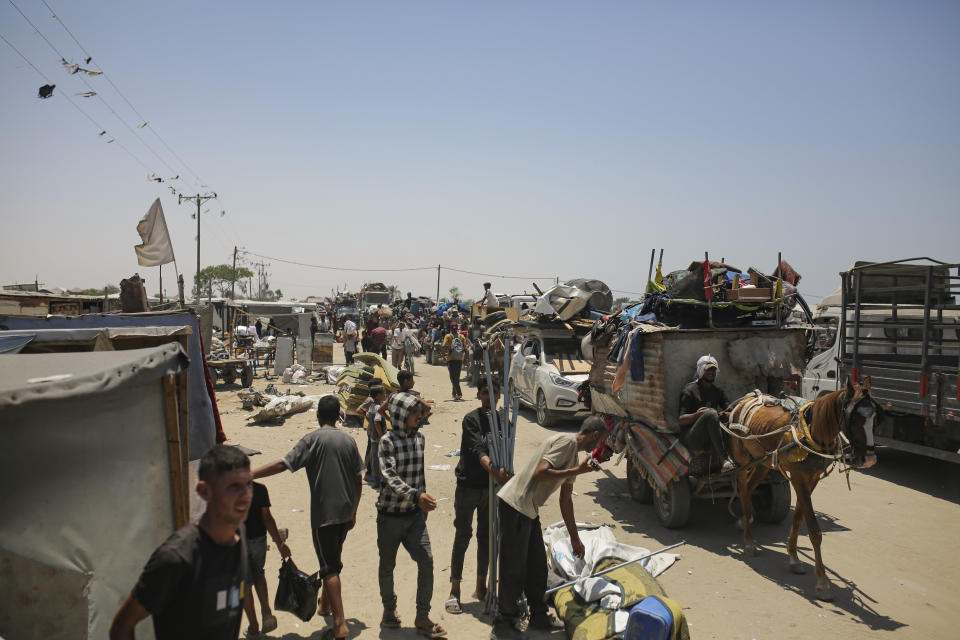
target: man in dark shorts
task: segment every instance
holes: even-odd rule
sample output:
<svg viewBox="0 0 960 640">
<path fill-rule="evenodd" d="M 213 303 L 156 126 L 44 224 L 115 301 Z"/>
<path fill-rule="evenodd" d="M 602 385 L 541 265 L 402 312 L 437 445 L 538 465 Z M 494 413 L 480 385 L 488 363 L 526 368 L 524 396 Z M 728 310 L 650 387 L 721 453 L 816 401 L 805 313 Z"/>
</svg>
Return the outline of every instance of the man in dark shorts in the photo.
<svg viewBox="0 0 960 640">
<path fill-rule="evenodd" d="M 249 562 L 246 557 L 246 543 L 242 528 L 252 499 L 252 476 L 247 456 L 234 446 L 216 445 L 201 457 L 196 491 L 208 504 L 198 523 L 191 523 L 176 531 L 154 551 L 134 587 L 115 615 L 110 628 L 110 640 L 133 640 L 135 625 L 152 614 L 156 640 L 234 640 L 238 637 L 245 593 L 248 587 Z"/>
<path fill-rule="evenodd" d="M 726 410 L 729 403 L 723 391 L 715 385 L 718 368 L 717 360 L 707 353 L 698 360 L 696 379 L 685 386 L 681 392 L 679 407 L 678 424 L 681 429 L 681 440 L 690 448 L 698 451 L 712 449 L 722 462 L 721 472 L 731 471 L 737 467 L 729 456 L 721 432 L 720 421 L 728 416 Z"/>
<path fill-rule="evenodd" d="M 347 533 L 355 525 L 362 484 L 364 465 L 353 437 L 335 427 L 340 411 L 340 404 L 334 395 L 326 395 L 317 400 L 317 418 L 320 428 L 305 435 L 284 458 L 254 470 L 254 478 L 268 477 L 286 470 L 295 471 L 306 466 L 311 495 L 311 526 L 313 533 L 313 541 L 319 564 L 319 575 L 323 580 L 323 594 L 317 609 L 321 615 L 333 614 L 333 637 L 339 640 L 347 637 L 348 633 L 343 607 L 340 577 L 342 549 Z"/>
<path fill-rule="evenodd" d="M 253 482 L 253 496 L 245 523 L 247 539 L 248 555 L 251 563 L 250 572 L 252 585 L 255 589 L 260 605 L 263 621 L 262 628 L 258 621 L 253 597 L 244 598 L 244 609 L 249 623 L 243 634 L 246 638 L 256 638 L 277 628 L 277 619 L 272 613 L 269 600 L 269 593 L 264 571 L 267 548 L 267 533 L 269 532 L 282 557 L 286 558 L 290 556 L 290 551 L 282 538 L 269 508 L 271 505 L 267 488 L 261 483 Z"/>
<path fill-rule="evenodd" d="M 494 467 L 489 454 L 490 414 L 491 406 L 496 407 L 498 384 L 497 378 L 493 378 L 493 394 L 489 393 L 486 377 L 480 377 L 477 387 L 477 398 L 482 405 L 469 413 L 462 419 L 461 456 L 455 471 L 457 480 L 454 502 L 455 517 L 454 521 L 455 533 L 451 562 L 451 589 L 445 608 L 448 613 L 457 614 L 462 613 L 461 588 L 464 560 L 472 535 L 472 524 L 475 511 L 477 515 L 477 572 L 476 587 L 473 596 L 482 601 L 486 594 L 486 581 L 488 573 L 489 551 L 488 523 L 489 515 L 489 480 L 491 476 L 502 487 L 511 477 L 505 469 Z"/>
</svg>

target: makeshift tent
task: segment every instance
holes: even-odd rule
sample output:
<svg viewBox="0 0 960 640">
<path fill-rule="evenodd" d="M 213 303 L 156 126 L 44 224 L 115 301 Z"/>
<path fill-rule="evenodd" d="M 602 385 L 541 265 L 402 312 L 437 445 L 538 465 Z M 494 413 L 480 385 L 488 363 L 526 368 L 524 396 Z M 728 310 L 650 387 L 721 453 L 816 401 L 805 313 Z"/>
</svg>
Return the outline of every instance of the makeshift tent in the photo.
<svg viewBox="0 0 960 640">
<path fill-rule="evenodd" d="M 1 330 L 11 330 L 20 332 L 34 330 L 63 329 L 75 330 L 94 328 L 167 327 L 190 327 L 191 333 L 187 341 L 187 353 L 190 359 L 189 376 L 189 416 L 190 436 L 189 459 L 198 460 L 216 441 L 219 419 L 215 403 L 206 382 L 206 369 L 199 331 L 200 327 L 197 316 L 191 311 L 172 311 L 134 314 L 91 314 L 79 316 L 39 318 L 0 316 L 0 337 L 6 334 Z"/>
<path fill-rule="evenodd" d="M 0 437 L 4 443 L 0 455 L 0 549 L 0 602 L 5 603 L 0 620 L 0 636 L 7 638 L 106 638 L 111 618 L 134 583 L 154 548 L 188 519 L 186 441 L 185 371 L 189 363 L 180 344 L 171 343 L 147 349 L 68 353 L 0 355 Z M 152 625 L 146 624 L 138 631 L 139 637 L 153 637 Z"/>
</svg>

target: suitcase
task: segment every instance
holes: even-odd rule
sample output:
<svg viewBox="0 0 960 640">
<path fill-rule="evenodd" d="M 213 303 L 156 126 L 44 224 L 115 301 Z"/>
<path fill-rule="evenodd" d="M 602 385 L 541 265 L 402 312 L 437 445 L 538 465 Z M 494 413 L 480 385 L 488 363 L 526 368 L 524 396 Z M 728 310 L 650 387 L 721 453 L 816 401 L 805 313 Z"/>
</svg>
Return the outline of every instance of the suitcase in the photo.
<svg viewBox="0 0 960 640">
<path fill-rule="evenodd" d="M 669 640 L 673 637 L 674 623 L 672 612 L 657 597 L 649 596 L 642 600 L 630 610 L 624 640 Z"/>
</svg>

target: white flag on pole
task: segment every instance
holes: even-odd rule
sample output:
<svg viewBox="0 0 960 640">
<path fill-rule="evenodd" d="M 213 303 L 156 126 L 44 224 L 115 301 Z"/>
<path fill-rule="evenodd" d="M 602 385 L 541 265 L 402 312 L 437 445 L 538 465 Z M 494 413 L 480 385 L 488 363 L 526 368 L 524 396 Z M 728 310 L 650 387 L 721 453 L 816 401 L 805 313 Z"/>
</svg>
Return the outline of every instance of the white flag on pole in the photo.
<svg viewBox="0 0 960 640">
<path fill-rule="evenodd" d="M 148 211 L 146 215 L 137 225 L 137 230 L 144 243 L 134 246 L 140 266 L 157 266 L 175 261 L 173 250 L 166 224 L 160 200 L 158 197 Z"/>
</svg>

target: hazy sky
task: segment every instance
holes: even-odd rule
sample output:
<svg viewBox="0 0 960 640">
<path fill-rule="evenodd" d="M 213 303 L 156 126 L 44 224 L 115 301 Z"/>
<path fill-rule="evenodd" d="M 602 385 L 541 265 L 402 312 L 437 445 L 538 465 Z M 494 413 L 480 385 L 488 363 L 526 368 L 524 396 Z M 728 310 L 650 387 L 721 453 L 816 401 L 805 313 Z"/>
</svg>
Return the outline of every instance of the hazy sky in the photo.
<svg viewBox="0 0 960 640">
<path fill-rule="evenodd" d="M 141 120 L 102 76 L 87 79 L 99 97 L 74 97 L 89 87 L 63 69 L 57 54 L 6 0 L 0 3 L 0 32 L 57 86 L 51 100 L 36 98 L 44 79 L 0 40 L 0 238 L 0 282 L 34 281 L 65 288 L 103 286 L 139 271 L 154 294 L 157 270 L 136 265 L 137 223 L 157 196 L 162 200 L 181 272 L 192 278 L 196 261 L 195 222 L 167 186 L 187 194 L 214 189 L 219 195 L 202 218 L 202 264 L 228 263 L 234 244 L 273 258 L 341 267 L 398 268 L 432 266 L 434 270 L 370 274 L 312 269 L 270 260 L 271 286 L 300 297 L 376 279 L 422 295 L 436 292 L 436 264 L 525 279 L 491 278 L 498 292 L 530 290 L 530 277 L 597 277 L 619 291 L 643 291 L 651 248 L 665 248 L 664 270 L 680 268 L 707 252 L 743 268 L 774 269 L 778 249 L 804 277 L 800 289 L 813 301 L 837 288 L 837 273 L 857 259 L 886 260 L 924 255 L 960 263 L 960 3 L 954 1 L 694 2 L 241 2 L 46 1 L 150 126 L 131 134 Z M 64 57 L 81 64 L 84 53 L 39 0 L 12 0 Z M 443 270 L 440 286 L 479 295 L 484 277 Z M 152 173 L 182 180 L 159 185 L 146 179 Z M 166 290 L 172 292 L 172 265 L 164 268 Z M 97 125 L 70 105 L 68 95 Z"/>
</svg>

